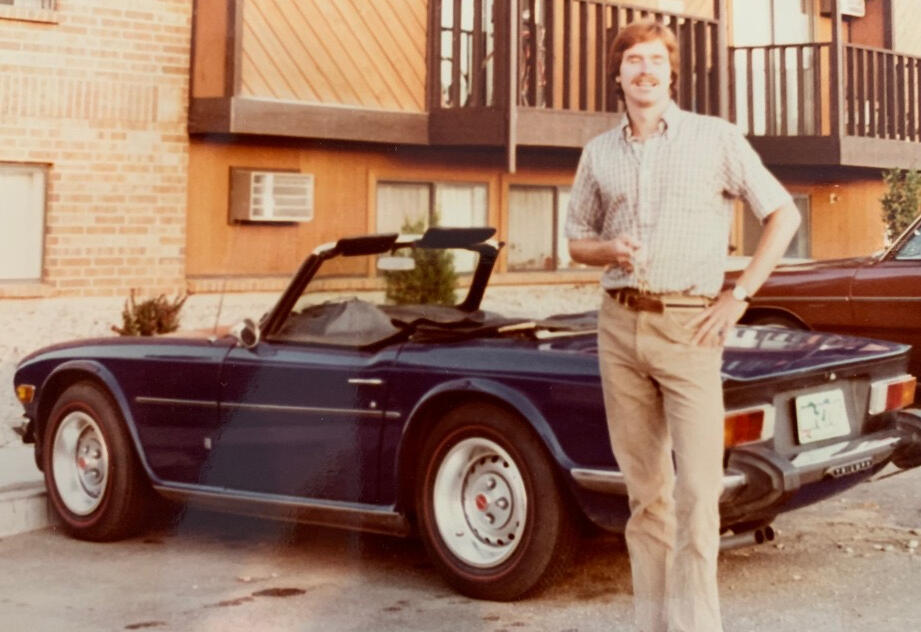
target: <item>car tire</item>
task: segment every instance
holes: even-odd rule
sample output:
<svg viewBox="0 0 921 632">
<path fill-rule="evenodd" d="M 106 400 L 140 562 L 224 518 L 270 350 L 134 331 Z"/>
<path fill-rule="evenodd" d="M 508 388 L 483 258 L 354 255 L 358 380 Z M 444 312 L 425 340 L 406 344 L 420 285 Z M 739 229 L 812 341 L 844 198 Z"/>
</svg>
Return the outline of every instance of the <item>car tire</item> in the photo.
<svg viewBox="0 0 921 632">
<path fill-rule="evenodd" d="M 43 469 L 50 502 L 64 529 L 75 538 L 94 541 L 111 541 L 133 535 L 145 521 L 151 492 L 118 408 L 106 392 L 92 382 L 79 382 L 68 387 L 57 399 L 50 413 L 43 437 Z"/>
<path fill-rule="evenodd" d="M 793 318 L 780 315 L 772 314 L 768 314 L 753 318 L 745 323 L 750 325 L 802 330 L 805 328 Z"/>
<path fill-rule="evenodd" d="M 503 409 L 489 404 L 471 403 L 455 408 L 442 418 L 425 442 L 417 478 L 416 505 L 420 534 L 431 558 L 438 569 L 458 591 L 473 598 L 501 601 L 513 600 L 552 584 L 565 569 L 577 546 L 577 531 L 572 508 L 560 491 L 553 465 L 541 441 L 517 416 Z"/>
</svg>

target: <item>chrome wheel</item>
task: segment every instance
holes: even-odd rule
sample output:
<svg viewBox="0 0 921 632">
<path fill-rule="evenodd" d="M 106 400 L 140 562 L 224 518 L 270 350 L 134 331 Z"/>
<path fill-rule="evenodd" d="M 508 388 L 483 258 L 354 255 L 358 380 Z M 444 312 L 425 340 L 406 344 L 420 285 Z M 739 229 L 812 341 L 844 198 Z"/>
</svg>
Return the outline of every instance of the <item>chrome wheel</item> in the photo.
<svg viewBox="0 0 921 632">
<path fill-rule="evenodd" d="M 527 495 L 523 478 L 516 464 L 502 447 L 489 439 L 475 437 L 462 440 L 450 449 L 439 465 L 432 490 L 433 514 L 442 540 L 454 555 L 466 564 L 478 568 L 491 568 L 507 560 L 519 546 L 526 525 L 527 507 Z"/>
<path fill-rule="evenodd" d="M 94 419 L 84 412 L 77 411 L 67 414 L 58 426 L 53 442 L 52 465 L 53 479 L 57 492 L 67 509 L 75 515 L 84 516 L 91 514 L 102 502 L 108 480 L 109 458 L 107 446 L 99 426 Z"/>
</svg>

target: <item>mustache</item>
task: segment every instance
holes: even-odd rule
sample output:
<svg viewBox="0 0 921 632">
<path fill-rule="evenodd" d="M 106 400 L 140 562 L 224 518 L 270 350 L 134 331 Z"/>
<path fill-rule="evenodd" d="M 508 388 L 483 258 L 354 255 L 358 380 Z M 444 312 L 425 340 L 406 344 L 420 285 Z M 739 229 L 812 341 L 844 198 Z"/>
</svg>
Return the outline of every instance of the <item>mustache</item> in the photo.
<svg viewBox="0 0 921 632">
<path fill-rule="evenodd" d="M 649 81 L 658 84 L 660 79 L 652 75 L 644 74 L 636 77 L 631 83 L 637 84 L 643 81 Z"/>
</svg>

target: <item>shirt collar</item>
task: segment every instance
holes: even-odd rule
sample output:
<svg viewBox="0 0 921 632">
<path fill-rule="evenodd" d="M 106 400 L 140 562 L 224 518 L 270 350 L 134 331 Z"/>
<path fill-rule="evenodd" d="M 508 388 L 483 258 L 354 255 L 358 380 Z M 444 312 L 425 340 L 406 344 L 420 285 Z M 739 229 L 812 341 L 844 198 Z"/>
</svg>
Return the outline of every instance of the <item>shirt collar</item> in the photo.
<svg viewBox="0 0 921 632">
<path fill-rule="evenodd" d="M 659 134 L 667 139 L 675 132 L 683 112 L 672 99 L 664 110 L 658 124 Z M 635 140 L 629 123 L 629 115 L 625 112 L 618 126 L 622 138 L 626 141 Z"/>
</svg>

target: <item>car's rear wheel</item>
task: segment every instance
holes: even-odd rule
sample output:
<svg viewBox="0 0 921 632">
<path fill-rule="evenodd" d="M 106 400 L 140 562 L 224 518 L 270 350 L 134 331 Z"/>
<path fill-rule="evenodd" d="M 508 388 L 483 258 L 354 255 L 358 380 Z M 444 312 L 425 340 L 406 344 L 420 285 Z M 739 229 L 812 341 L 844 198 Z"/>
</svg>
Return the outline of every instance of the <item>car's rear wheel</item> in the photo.
<svg viewBox="0 0 921 632">
<path fill-rule="evenodd" d="M 107 393 L 93 383 L 80 382 L 70 386 L 59 396 L 52 409 L 43 438 L 43 468 L 50 501 L 64 529 L 77 538 L 96 541 L 115 540 L 133 534 L 143 523 L 149 503 L 149 486 L 139 464 L 119 412 Z"/>
<path fill-rule="evenodd" d="M 498 600 L 515 599 L 553 582 L 565 568 L 574 551 L 577 537 L 571 509 L 560 492 L 554 470 L 542 444 L 518 417 L 496 406 L 474 403 L 455 408 L 441 420 L 426 441 L 417 478 L 416 503 L 420 532 L 431 557 L 438 568 L 458 591 L 476 598 Z"/>
<path fill-rule="evenodd" d="M 759 326 L 765 326 L 779 328 L 796 329 L 803 330 L 803 326 L 793 318 L 776 314 L 765 314 L 753 318 L 747 321 L 747 324 Z"/>
</svg>

